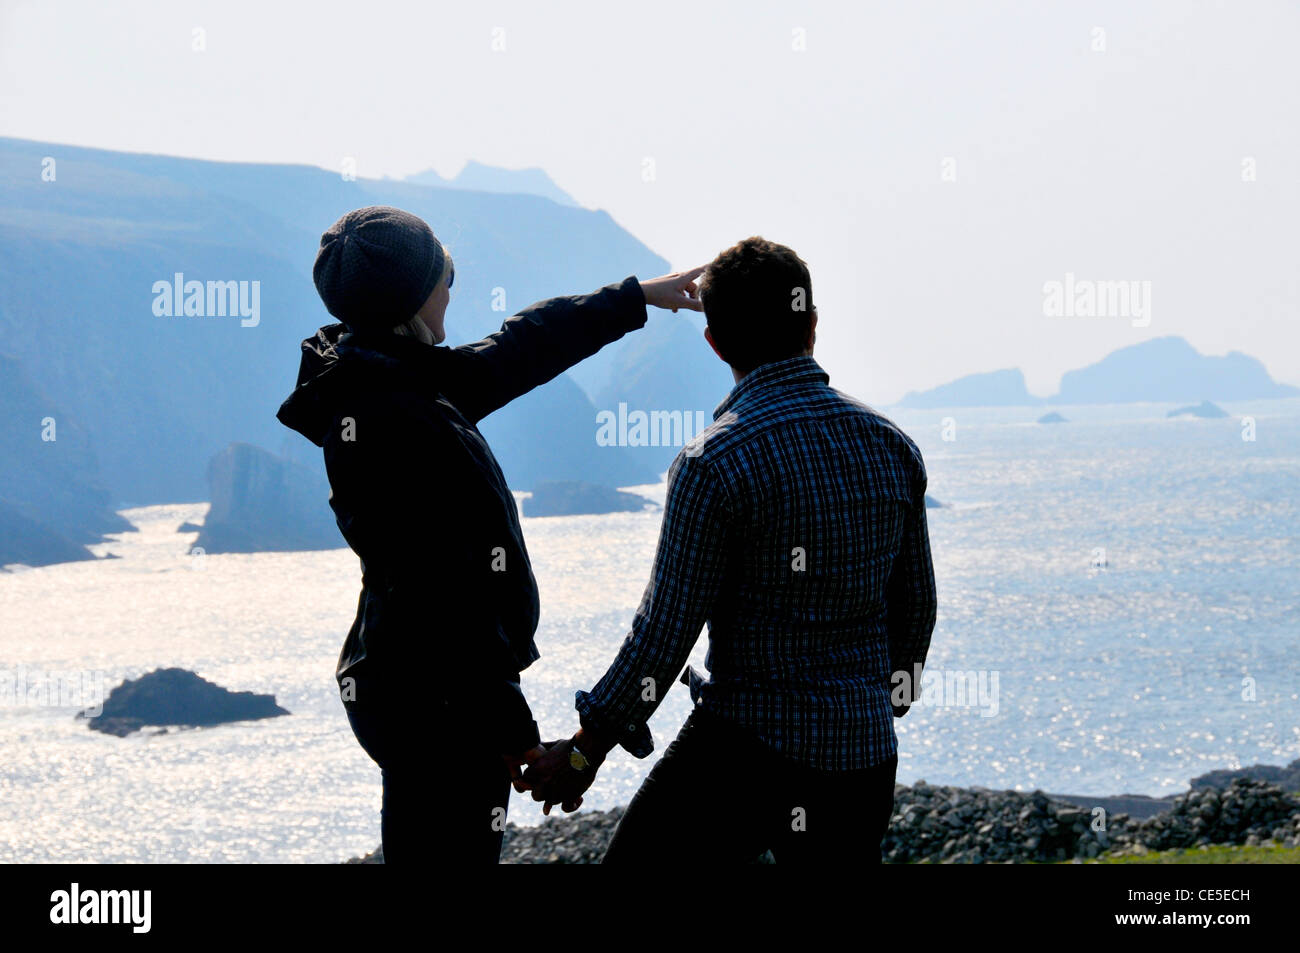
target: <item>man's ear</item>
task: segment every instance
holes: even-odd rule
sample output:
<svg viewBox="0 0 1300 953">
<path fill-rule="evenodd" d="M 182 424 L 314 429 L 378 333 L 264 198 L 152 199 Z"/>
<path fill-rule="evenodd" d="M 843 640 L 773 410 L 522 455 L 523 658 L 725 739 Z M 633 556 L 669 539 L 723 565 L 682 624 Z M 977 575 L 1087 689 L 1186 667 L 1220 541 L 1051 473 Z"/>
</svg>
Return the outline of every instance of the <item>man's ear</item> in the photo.
<svg viewBox="0 0 1300 953">
<path fill-rule="evenodd" d="M 722 354 L 715 342 L 710 330 L 707 326 L 703 332 L 706 340 L 718 358 L 724 361 L 724 363 L 728 363 L 726 359 Z"/>
<path fill-rule="evenodd" d="M 806 349 L 811 352 L 815 344 L 816 337 L 817 315 L 816 307 L 811 311 L 809 332 L 808 339 L 806 343 Z"/>
</svg>

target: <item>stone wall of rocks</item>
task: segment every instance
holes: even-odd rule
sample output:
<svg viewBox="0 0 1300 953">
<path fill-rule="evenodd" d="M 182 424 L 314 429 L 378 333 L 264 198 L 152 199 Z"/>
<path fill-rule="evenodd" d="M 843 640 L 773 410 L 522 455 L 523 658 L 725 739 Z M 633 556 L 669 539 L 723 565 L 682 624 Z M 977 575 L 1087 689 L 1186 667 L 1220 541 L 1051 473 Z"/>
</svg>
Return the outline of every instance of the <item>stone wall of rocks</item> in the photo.
<svg viewBox="0 0 1300 953">
<path fill-rule="evenodd" d="M 1093 858 L 1107 852 L 1119 855 L 1214 844 L 1300 846 L 1300 798 L 1266 782 L 1239 777 L 1224 789 L 1196 789 L 1173 799 L 1171 809 L 1140 821 L 1123 814 L 1098 814 L 1088 807 L 1056 800 L 1039 791 L 1030 793 L 928 785 L 923 781 L 896 788 L 894 816 L 882 844 L 882 858 L 889 863 L 1044 863 Z M 509 864 L 597 864 L 624 810 L 616 809 L 555 816 L 534 827 L 507 826 L 501 862 Z M 381 863 L 383 855 L 378 851 L 354 862 Z"/>
<path fill-rule="evenodd" d="M 1286 847 L 1300 847 L 1300 798 L 1269 782 L 1240 778 L 1221 790 L 1210 788 L 1193 790 L 1176 798 L 1170 810 L 1117 831 L 1114 836 L 1116 852 L 1123 853 L 1224 844 L 1255 846 L 1270 844 Z"/>
<path fill-rule="evenodd" d="M 887 863 L 1052 862 L 1096 857 L 1104 852 L 1131 853 L 1214 844 L 1275 844 L 1300 847 L 1300 799 L 1267 782 L 1238 779 L 1225 789 L 1196 790 L 1174 798 L 1170 810 L 1139 821 L 1121 813 L 1107 816 L 1084 807 L 1053 800 L 1045 794 L 929 786 L 923 782 L 896 789 L 894 818 L 881 846 Z"/>
</svg>

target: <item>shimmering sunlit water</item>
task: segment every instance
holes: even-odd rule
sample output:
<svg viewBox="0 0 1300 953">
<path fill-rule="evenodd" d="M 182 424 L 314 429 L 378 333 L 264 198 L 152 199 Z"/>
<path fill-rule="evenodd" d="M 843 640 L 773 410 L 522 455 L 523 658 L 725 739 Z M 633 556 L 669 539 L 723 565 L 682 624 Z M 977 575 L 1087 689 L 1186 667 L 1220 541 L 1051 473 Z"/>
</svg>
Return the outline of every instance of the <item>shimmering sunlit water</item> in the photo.
<svg viewBox="0 0 1300 953">
<path fill-rule="evenodd" d="M 1034 425 L 1039 409 L 908 412 L 896 417 L 926 452 L 932 494 L 955 507 L 928 513 L 942 603 L 929 664 L 933 670 L 997 672 L 996 707 L 920 707 L 900 722 L 900 779 L 1098 794 L 1177 792 L 1194 773 L 1256 761 L 1285 762 L 1300 751 L 1300 400 L 1228 405 L 1231 420 L 1167 420 L 1158 406 L 1064 408 L 1069 425 Z M 291 717 L 117 739 L 89 731 L 68 708 L 44 703 L 0 706 L 0 861 L 335 861 L 371 849 L 378 841 L 379 772 L 354 743 L 334 692 L 332 666 L 355 607 L 359 571 L 350 552 L 190 556 L 180 522 L 201 519 L 205 505 L 169 505 L 125 511 L 139 529 L 97 547 L 122 558 L 0 573 L 0 672 L 102 673 L 105 689 L 159 666 L 185 666 L 228 688 L 274 693 Z M 660 517 L 657 513 L 524 520 L 542 594 L 541 661 L 524 674 L 524 686 L 546 737 L 573 730 L 572 692 L 597 680 L 621 642 L 648 574 Z M 587 808 L 626 803 L 651 763 L 616 752 L 587 798 Z M 651 724 L 661 751 L 690 707 L 685 687 L 676 685 Z M 516 795 L 511 819 L 530 824 L 541 816 L 532 802 Z M 1256 417 L 1256 441 L 1241 441 L 1242 414 Z M 955 440 L 941 439 L 946 416 L 952 416 Z M 703 639 L 691 663 L 702 665 Z"/>
</svg>

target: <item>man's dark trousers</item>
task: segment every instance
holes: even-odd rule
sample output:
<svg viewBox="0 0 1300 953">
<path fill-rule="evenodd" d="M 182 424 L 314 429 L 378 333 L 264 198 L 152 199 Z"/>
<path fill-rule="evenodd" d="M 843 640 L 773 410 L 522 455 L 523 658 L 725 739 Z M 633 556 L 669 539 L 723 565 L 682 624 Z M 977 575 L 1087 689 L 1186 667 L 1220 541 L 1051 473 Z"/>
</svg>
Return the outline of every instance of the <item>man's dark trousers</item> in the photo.
<svg viewBox="0 0 1300 953">
<path fill-rule="evenodd" d="M 769 849 L 778 864 L 820 865 L 845 862 L 879 864 L 880 844 L 892 814 L 897 756 L 864 770 L 841 772 L 817 771 L 780 756 L 747 731 L 697 706 L 631 801 L 601 863 L 650 865 L 728 865 L 750 863 Z"/>
</svg>

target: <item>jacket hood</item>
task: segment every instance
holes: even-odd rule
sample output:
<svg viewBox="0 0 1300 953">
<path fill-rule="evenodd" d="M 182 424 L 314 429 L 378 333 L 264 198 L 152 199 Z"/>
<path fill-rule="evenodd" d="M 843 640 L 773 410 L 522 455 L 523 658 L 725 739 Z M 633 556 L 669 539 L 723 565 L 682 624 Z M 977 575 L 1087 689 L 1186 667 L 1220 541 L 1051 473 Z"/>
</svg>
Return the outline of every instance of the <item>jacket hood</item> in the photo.
<svg viewBox="0 0 1300 953">
<path fill-rule="evenodd" d="M 300 367 L 295 389 L 281 405 L 277 417 L 284 425 L 302 434 L 318 446 L 322 446 L 337 414 L 339 403 L 356 396 L 358 388 L 390 388 L 399 380 L 414 385 L 421 391 L 430 390 L 430 382 L 438 379 L 448 348 L 432 346 L 388 332 L 350 330 L 344 323 L 322 326 L 314 335 L 302 341 Z"/>
<path fill-rule="evenodd" d="M 295 389 L 282 404 L 276 415 L 282 424 L 302 434 L 318 446 L 322 446 L 333 419 L 334 397 L 343 376 L 336 346 L 348 329 L 343 323 L 322 326 L 315 334 L 302 342 L 300 366 Z"/>
</svg>

